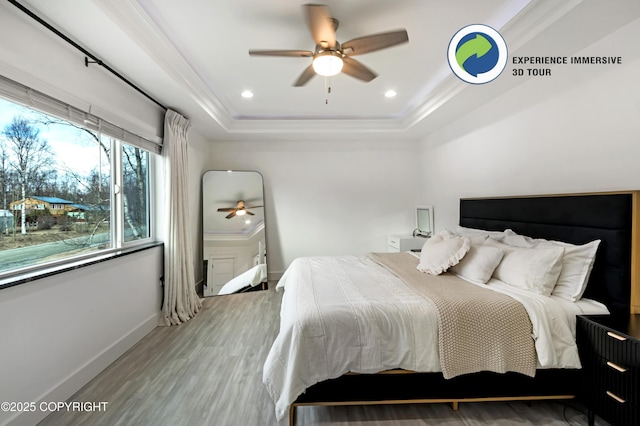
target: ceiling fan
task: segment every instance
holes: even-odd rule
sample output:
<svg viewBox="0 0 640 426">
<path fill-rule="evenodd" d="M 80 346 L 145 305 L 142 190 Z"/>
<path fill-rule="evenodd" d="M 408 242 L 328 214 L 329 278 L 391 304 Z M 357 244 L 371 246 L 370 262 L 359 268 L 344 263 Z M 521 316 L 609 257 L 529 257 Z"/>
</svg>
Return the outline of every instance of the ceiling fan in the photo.
<svg viewBox="0 0 640 426">
<path fill-rule="evenodd" d="M 236 216 L 242 216 L 246 214 L 251 215 L 256 215 L 248 210 L 257 208 L 264 207 L 260 205 L 256 206 L 245 206 L 245 202 L 242 200 L 238 200 L 236 207 L 224 208 L 218 208 L 217 211 L 220 212 L 230 212 L 226 217 L 226 219 L 230 219 Z"/>
<path fill-rule="evenodd" d="M 405 29 L 355 38 L 341 44 L 336 39 L 336 31 L 340 22 L 331 16 L 330 10 L 326 5 L 312 4 L 305 4 L 304 9 L 307 23 L 316 46 L 314 51 L 300 50 L 250 50 L 249 55 L 257 56 L 313 57 L 313 62 L 302 73 L 295 82 L 294 86 L 299 87 L 305 85 L 316 73 L 327 77 L 335 75 L 341 72 L 368 83 L 378 75 L 358 61 L 351 57 L 375 51 L 408 42 L 408 35 Z"/>
</svg>

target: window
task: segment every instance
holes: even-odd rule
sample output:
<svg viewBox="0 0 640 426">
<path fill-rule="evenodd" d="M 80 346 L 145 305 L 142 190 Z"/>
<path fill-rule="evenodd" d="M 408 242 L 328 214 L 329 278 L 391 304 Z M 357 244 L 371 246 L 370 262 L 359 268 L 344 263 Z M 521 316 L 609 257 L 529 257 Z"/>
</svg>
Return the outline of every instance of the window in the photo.
<svg viewBox="0 0 640 426">
<path fill-rule="evenodd" d="M 146 150 L 101 132 L 95 121 L 90 120 L 84 125 L 66 119 L 62 119 L 4 99 L 0 97 L 0 214 L 4 220 L 0 235 L 0 277 L 15 274 L 28 269 L 99 253 L 151 238 L 150 197 L 150 164 L 153 156 Z"/>
</svg>

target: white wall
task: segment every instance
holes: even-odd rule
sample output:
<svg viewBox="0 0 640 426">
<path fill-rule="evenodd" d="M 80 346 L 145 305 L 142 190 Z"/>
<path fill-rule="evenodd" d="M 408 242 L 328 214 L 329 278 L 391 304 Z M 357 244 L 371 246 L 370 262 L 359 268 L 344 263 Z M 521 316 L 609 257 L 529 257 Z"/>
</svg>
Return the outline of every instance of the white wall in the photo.
<svg viewBox="0 0 640 426">
<path fill-rule="evenodd" d="M 510 195 L 522 195 L 640 189 L 640 145 L 638 137 L 640 132 L 640 47 L 635 41 L 640 31 L 639 19 L 586 49 L 579 55 L 623 55 L 623 65 L 586 65 L 555 68 L 551 77 L 532 79 L 482 107 L 426 137 L 421 143 L 422 184 L 426 198 L 434 205 L 436 230 L 457 224 L 459 198 Z"/>
<path fill-rule="evenodd" d="M 162 245 L 137 253 L 1 290 L 0 295 L 0 334 L 2 341 L 0 352 L 0 401 L 15 402 L 35 402 L 37 408 L 41 402 L 65 401 L 149 332 L 157 326 L 161 301 Z M 0 411 L 0 425 L 35 425 L 48 414 L 39 410 L 22 413 Z"/>
<path fill-rule="evenodd" d="M 190 130 L 188 134 L 188 158 L 189 166 L 188 175 L 189 219 L 191 231 L 191 244 L 193 248 L 193 260 L 196 284 L 203 279 L 203 268 L 202 261 L 203 257 L 202 240 L 202 198 L 201 194 L 202 190 L 202 177 L 207 168 L 207 163 L 211 157 L 211 143 L 195 131 Z"/>
<path fill-rule="evenodd" d="M 425 201 L 419 198 L 418 184 L 419 172 L 417 159 L 418 143 L 408 141 L 356 141 L 327 140 L 323 141 L 241 142 L 211 142 L 210 160 L 205 165 L 210 169 L 257 170 L 264 176 L 268 267 L 271 276 L 282 273 L 293 259 L 300 256 L 353 254 L 363 255 L 370 251 L 384 251 L 386 244 L 386 236 L 390 233 L 410 233 L 414 226 L 413 210 L 416 204 Z"/>
</svg>

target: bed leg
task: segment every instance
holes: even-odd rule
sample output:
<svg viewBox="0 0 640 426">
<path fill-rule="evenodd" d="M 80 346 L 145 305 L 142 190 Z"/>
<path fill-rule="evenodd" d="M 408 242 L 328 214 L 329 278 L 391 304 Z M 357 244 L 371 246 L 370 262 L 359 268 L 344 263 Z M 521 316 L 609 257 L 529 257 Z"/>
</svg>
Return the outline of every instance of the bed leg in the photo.
<svg viewBox="0 0 640 426">
<path fill-rule="evenodd" d="M 459 402 L 457 401 L 452 401 L 451 404 L 452 408 L 454 411 L 458 411 L 459 407 Z"/>
</svg>

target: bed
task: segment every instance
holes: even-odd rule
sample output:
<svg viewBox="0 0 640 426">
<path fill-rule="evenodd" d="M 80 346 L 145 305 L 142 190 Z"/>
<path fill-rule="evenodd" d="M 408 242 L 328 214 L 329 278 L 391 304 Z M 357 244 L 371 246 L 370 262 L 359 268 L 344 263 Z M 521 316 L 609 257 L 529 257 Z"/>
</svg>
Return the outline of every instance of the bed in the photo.
<svg viewBox="0 0 640 426">
<path fill-rule="evenodd" d="M 638 256 L 635 227 L 637 192 L 615 193 L 476 199 L 460 200 L 460 227 L 493 232 L 497 240 L 508 233 L 517 239 L 523 236 L 584 246 L 598 240 L 597 251 L 584 294 L 575 301 L 547 294 L 528 296 L 530 292 L 512 288 L 493 278 L 488 283 L 475 283 L 449 272 L 434 277 L 433 287 L 463 295 L 473 302 L 476 298 L 497 297 L 502 304 L 515 302 L 520 308 L 499 309 L 490 315 L 502 315 L 502 311 L 527 311 L 529 328 L 520 327 L 517 334 L 529 334 L 535 360 L 529 350 L 518 351 L 519 344 L 504 355 L 478 356 L 487 349 L 469 335 L 468 345 L 456 335 L 465 335 L 464 328 L 449 333 L 442 318 L 462 318 L 475 308 L 464 306 L 461 311 L 440 310 L 440 305 L 459 305 L 437 295 L 421 296 L 425 285 L 410 280 L 428 275 L 415 270 L 423 262 L 407 253 L 398 254 L 405 257 L 384 260 L 372 255 L 366 258 L 351 256 L 306 258 L 294 261 L 278 285 L 285 288 L 281 313 L 281 330 L 265 363 L 263 380 L 276 404 L 276 416 L 281 419 L 288 411 L 290 424 L 295 423 L 295 407 L 302 405 L 382 404 L 424 402 L 451 402 L 456 410 L 460 401 L 574 398 L 580 382 L 580 363 L 575 345 L 575 315 L 607 312 L 622 318 L 637 307 L 636 260 Z M 504 330 L 491 331 L 490 342 L 509 341 L 513 337 L 512 324 L 521 324 L 521 319 L 508 319 Z M 451 353 L 466 353 L 459 359 L 451 360 Z M 500 323 L 499 316 L 488 321 Z M 298 335 L 293 329 L 305 330 Z"/>
<path fill-rule="evenodd" d="M 218 293 L 218 295 L 225 295 L 250 291 L 258 287 L 263 290 L 266 289 L 267 277 L 267 264 L 258 264 L 234 278 L 225 283 Z"/>
</svg>

